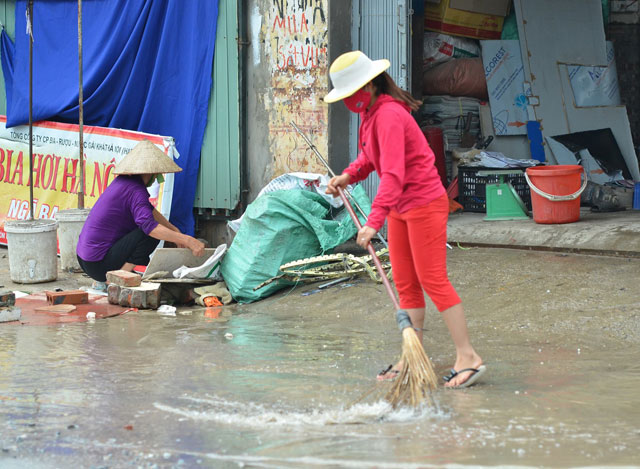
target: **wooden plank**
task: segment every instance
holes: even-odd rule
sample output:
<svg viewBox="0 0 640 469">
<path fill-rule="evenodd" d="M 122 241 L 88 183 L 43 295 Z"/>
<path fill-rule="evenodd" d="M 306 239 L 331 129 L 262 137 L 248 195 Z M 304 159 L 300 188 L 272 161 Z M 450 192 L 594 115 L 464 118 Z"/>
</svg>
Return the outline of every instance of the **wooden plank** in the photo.
<svg viewBox="0 0 640 469">
<path fill-rule="evenodd" d="M 72 312 L 76 310 L 76 306 L 72 304 L 54 304 L 52 305 L 43 306 L 35 308 L 35 311 L 43 312 L 62 313 L 68 313 Z"/>
</svg>

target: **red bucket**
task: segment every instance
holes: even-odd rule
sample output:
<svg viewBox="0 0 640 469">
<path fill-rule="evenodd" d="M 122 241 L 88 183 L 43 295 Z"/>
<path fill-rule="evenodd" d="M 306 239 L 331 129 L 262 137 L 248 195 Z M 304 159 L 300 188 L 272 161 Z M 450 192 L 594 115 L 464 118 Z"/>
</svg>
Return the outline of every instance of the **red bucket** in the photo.
<svg viewBox="0 0 640 469">
<path fill-rule="evenodd" d="M 525 177 L 531 189 L 531 199 L 534 222 L 541 224 L 555 224 L 570 223 L 578 221 L 580 217 L 580 195 L 587 186 L 587 178 L 583 167 L 579 165 L 557 165 L 553 166 L 542 166 L 526 168 Z M 581 184 L 581 177 L 584 173 L 584 180 Z"/>
</svg>

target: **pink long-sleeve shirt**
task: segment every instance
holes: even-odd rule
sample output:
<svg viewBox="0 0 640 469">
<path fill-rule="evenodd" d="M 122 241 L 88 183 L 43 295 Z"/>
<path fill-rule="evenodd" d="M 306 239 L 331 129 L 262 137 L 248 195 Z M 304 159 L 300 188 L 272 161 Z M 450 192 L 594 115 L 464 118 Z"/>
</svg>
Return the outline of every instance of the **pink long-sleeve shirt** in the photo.
<svg viewBox="0 0 640 469">
<path fill-rule="evenodd" d="M 359 133 L 359 157 L 347 167 L 344 172 L 350 175 L 351 184 L 363 180 L 375 169 L 380 179 L 379 189 L 372 203 L 372 209 L 366 224 L 377 231 L 381 229 L 389 212 L 393 210 L 402 213 L 414 208 L 426 205 L 446 193 L 435 165 L 435 157 L 423 133 L 410 113 L 408 105 L 385 94 L 381 94 L 372 107 L 361 114 L 361 123 Z"/>
</svg>

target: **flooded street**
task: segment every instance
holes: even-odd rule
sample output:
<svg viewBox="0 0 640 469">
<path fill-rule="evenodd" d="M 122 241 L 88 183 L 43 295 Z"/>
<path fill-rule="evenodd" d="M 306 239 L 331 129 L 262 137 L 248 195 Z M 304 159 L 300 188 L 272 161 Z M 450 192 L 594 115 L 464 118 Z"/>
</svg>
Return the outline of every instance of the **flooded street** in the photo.
<svg viewBox="0 0 640 469">
<path fill-rule="evenodd" d="M 113 467 L 406 468 L 512 466 L 528 467 L 611 466 L 640 467 L 640 260 L 499 249 L 454 249 L 449 256 L 450 275 L 464 302 L 473 343 L 489 369 L 479 384 L 467 390 L 438 390 L 434 396 L 437 408 L 391 410 L 380 397 L 386 385 L 376 385 L 375 374 L 399 358 L 401 341 L 392 306 L 382 286 L 364 279 L 307 295 L 315 286 L 292 288 L 259 303 L 206 310 L 185 308 L 175 317 L 164 317 L 151 310 L 98 321 L 55 326 L 0 326 L 0 468 Z M 452 343 L 439 313 L 429 304 L 424 343 L 440 377 L 445 374 L 455 358 Z"/>
</svg>

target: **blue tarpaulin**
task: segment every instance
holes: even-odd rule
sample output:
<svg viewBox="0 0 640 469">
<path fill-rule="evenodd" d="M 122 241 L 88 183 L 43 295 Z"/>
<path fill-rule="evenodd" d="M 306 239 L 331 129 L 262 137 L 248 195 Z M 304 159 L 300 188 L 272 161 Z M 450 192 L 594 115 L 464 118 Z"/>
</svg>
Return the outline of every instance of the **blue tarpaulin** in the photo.
<svg viewBox="0 0 640 469">
<path fill-rule="evenodd" d="M 184 170 L 176 175 L 170 220 L 183 232 L 193 234 L 194 224 L 192 210 L 212 82 L 212 69 L 219 0 L 130 0 L 124 1 L 92 0 L 83 2 L 83 66 L 84 124 L 133 130 L 174 137 L 180 157 L 176 162 Z M 78 123 L 78 55 L 77 0 L 34 1 L 33 28 L 33 119 Z M 6 33 L 2 31 L 2 60 L 7 92 L 7 127 L 28 123 L 29 41 L 26 32 L 26 0 L 17 0 L 16 5 L 16 37 L 14 46 Z"/>
</svg>

